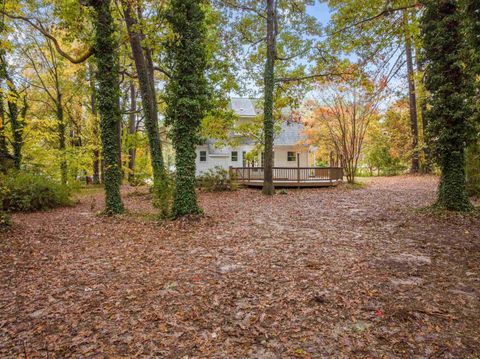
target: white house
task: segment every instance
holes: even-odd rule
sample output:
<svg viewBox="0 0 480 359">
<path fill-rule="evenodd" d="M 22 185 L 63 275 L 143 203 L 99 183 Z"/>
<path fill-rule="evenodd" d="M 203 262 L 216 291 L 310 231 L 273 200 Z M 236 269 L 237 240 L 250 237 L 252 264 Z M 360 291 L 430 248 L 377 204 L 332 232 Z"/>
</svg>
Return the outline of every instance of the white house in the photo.
<svg viewBox="0 0 480 359">
<path fill-rule="evenodd" d="M 288 116 L 283 116 L 287 118 L 281 124 L 281 132 L 274 137 L 274 167 L 307 167 L 314 162 L 313 156 L 314 156 L 313 148 L 305 144 L 304 129 L 303 123 L 289 119 Z M 204 172 L 217 166 L 227 169 L 231 167 L 263 166 L 263 156 L 259 155 L 252 164 L 246 161 L 246 154 L 254 150 L 256 143 L 251 139 L 242 137 L 237 147 L 220 147 L 215 145 L 215 140 L 207 140 L 204 144 L 197 146 L 196 153 L 196 174 L 199 175 Z M 258 114 L 259 109 L 255 105 L 256 101 L 251 99 L 237 98 L 231 98 L 231 105 L 232 109 L 239 117 L 238 123 L 246 121 L 252 121 Z"/>
</svg>

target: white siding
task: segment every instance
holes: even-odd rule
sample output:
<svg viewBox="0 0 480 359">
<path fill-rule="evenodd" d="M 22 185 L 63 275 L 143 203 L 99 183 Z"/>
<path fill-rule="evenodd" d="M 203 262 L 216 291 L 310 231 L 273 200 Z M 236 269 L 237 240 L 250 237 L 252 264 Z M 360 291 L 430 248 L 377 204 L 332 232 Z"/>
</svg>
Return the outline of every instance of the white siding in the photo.
<svg viewBox="0 0 480 359">
<path fill-rule="evenodd" d="M 308 148 L 298 148 L 298 146 L 274 146 L 274 167 L 298 167 L 297 160 L 293 161 L 288 161 L 288 152 L 295 152 L 295 159 L 298 152 L 300 155 L 300 167 L 309 167 L 308 154 Z"/>
<path fill-rule="evenodd" d="M 227 148 L 225 152 L 229 155 L 213 155 L 209 154 L 207 145 L 197 146 L 196 153 L 196 175 L 199 175 L 204 172 L 219 166 L 228 170 L 230 166 L 235 167 L 243 167 L 243 152 L 249 153 L 254 147 L 250 145 L 245 145 L 234 148 Z M 288 152 L 300 153 L 300 167 L 309 167 L 309 157 L 308 148 L 300 148 L 297 146 L 274 146 L 274 167 L 298 167 L 297 160 L 293 161 L 288 161 Z M 238 155 L 238 161 L 231 161 L 231 151 L 237 151 Z M 206 161 L 200 161 L 200 151 L 206 151 Z M 260 166 L 260 158 L 259 156 L 257 166 Z"/>
<path fill-rule="evenodd" d="M 218 166 L 222 167 L 228 170 L 230 166 L 235 167 L 243 167 L 243 159 L 242 154 L 244 151 L 248 153 L 253 149 L 253 146 L 246 145 L 235 148 L 227 148 L 225 152 L 229 155 L 222 156 L 209 154 L 207 145 L 202 146 L 197 146 L 196 153 L 196 174 L 197 176 L 204 172 L 214 168 Z M 238 161 L 232 161 L 231 156 L 231 151 L 237 151 L 238 155 Z M 206 151 L 207 157 L 206 161 L 200 161 L 200 151 Z"/>
</svg>

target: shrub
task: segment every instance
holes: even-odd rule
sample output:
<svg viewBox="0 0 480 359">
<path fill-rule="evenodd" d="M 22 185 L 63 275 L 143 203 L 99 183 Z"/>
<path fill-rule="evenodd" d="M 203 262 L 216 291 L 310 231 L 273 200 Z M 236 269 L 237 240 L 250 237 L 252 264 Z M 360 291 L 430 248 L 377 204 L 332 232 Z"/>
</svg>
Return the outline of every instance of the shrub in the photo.
<svg viewBox="0 0 480 359">
<path fill-rule="evenodd" d="M 9 213 L 4 211 L 0 210 L 0 232 L 6 231 L 11 225 L 11 218 Z"/>
<path fill-rule="evenodd" d="M 6 193 L 6 189 L 4 186 L 3 182 L 0 181 L 0 232 L 6 231 L 11 225 L 11 218 L 9 213 L 3 210 L 3 202 L 4 194 Z"/>
<path fill-rule="evenodd" d="M 197 185 L 202 189 L 208 192 L 232 191 L 237 189 L 237 185 L 234 178 L 230 178 L 229 173 L 227 170 L 219 166 L 209 170 L 197 177 Z"/>
<path fill-rule="evenodd" d="M 72 205 L 73 203 L 70 198 L 71 190 L 67 187 L 43 175 L 20 172 L 14 172 L 0 177 L 0 183 L 2 183 L 3 190 L 0 198 L 2 202 L 3 209 L 12 212 L 26 212 L 51 209 L 56 207 Z"/>
<path fill-rule="evenodd" d="M 477 141 L 477 143 L 473 144 L 467 149 L 466 162 L 467 188 L 468 194 L 472 196 L 480 197 L 480 141 Z"/>
</svg>

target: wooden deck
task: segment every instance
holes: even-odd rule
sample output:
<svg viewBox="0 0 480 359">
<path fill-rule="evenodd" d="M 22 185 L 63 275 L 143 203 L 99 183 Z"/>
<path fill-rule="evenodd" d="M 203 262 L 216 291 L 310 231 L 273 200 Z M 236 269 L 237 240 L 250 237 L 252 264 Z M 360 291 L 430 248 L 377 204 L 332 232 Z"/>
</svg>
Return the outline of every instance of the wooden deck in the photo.
<svg viewBox="0 0 480 359">
<path fill-rule="evenodd" d="M 325 187 L 336 186 L 343 181 L 343 169 L 340 167 L 329 167 L 325 168 L 317 167 L 273 167 L 273 182 L 276 187 Z M 262 187 L 264 179 L 264 167 L 230 167 L 230 175 L 237 180 L 240 184 L 253 187 Z"/>
</svg>

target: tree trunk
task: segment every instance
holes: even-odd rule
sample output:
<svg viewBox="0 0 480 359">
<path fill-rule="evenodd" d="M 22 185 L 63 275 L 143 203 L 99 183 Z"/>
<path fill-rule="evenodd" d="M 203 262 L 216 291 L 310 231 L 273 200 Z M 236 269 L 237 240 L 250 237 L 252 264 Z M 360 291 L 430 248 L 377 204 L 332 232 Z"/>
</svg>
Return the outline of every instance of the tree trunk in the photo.
<svg viewBox="0 0 480 359">
<path fill-rule="evenodd" d="M 97 101 L 98 99 L 98 108 L 101 120 L 101 135 L 103 151 L 103 155 L 105 162 L 105 192 L 106 196 L 105 205 L 105 213 L 110 215 L 121 213 L 124 209 L 120 193 L 121 175 L 121 170 L 119 163 L 120 141 L 118 127 L 121 120 L 121 115 L 119 105 L 119 99 L 120 93 L 119 84 L 118 43 L 111 12 L 109 0 L 91 0 L 90 3 L 95 9 L 96 32 L 94 45 L 97 64 L 97 70 L 96 77 L 98 84 Z"/>
<path fill-rule="evenodd" d="M 171 77 L 166 90 L 167 109 L 166 116 L 168 123 L 172 125 L 172 135 L 173 145 L 176 152 L 176 166 L 175 189 L 171 214 L 175 217 L 202 213 L 197 200 L 195 170 L 196 147 L 199 139 L 198 133 L 201 121 L 207 111 L 210 104 L 210 91 L 206 75 L 208 59 L 206 43 L 207 31 L 205 20 L 205 9 L 202 2 L 195 0 L 171 0 L 167 20 L 175 37 L 170 39 L 167 46 L 167 57 L 171 67 Z"/>
<path fill-rule="evenodd" d="M 61 182 L 65 185 L 67 182 L 67 175 L 68 171 L 66 157 L 66 135 L 65 137 L 66 128 L 64 120 L 64 113 L 62 105 L 62 96 L 59 92 L 57 96 L 57 101 L 56 105 L 57 107 L 56 111 L 59 141 L 60 161 Z"/>
<path fill-rule="evenodd" d="M 21 165 L 22 157 L 23 135 L 23 122 L 19 116 L 18 102 L 19 98 L 18 94 L 13 81 L 8 74 L 6 61 L 3 54 L 0 55 L 0 66 L 1 78 L 6 79 L 9 92 L 7 99 L 8 113 L 11 128 L 14 166 L 16 169 L 20 169 Z M 26 113 L 26 100 L 24 103 L 24 109 Z"/>
<path fill-rule="evenodd" d="M 130 1 L 123 1 L 124 15 L 127 26 L 133 56 L 139 80 L 139 84 L 145 118 L 145 125 L 149 142 L 150 154 L 154 180 L 154 192 L 157 204 L 165 216 L 167 213 L 168 200 L 166 192 L 166 176 L 164 167 L 162 149 L 159 131 L 157 102 L 154 82 L 153 69 L 153 63 L 148 51 L 144 51 L 141 42 L 141 35 L 137 29 L 138 23 L 134 15 Z"/>
<path fill-rule="evenodd" d="M 128 170 L 129 168 L 128 176 L 128 180 L 131 185 L 135 185 L 135 170 L 136 150 L 136 146 L 133 138 L 136 132 L 136 93 L 135 88 L 133 80 L 130 85 L 130 93 L 131 101 L 130 108 L 129 123 L 128 125 L 130 138 L 129 139 L 129 146 L 128 153 L 129 157 L 128 162 Z"/>
<path fill-rule="evenodd" d="M 89 74 L 89 78 L 91 94 L 90 96 L 91 110 L 93 118 L 93 135 L 94 139 L 93 160 L 93 184 L 100 184 L 103 180 L 103 176 L 104 175 L 100 176 L 100 152 L 97 146 L 98 144 L 98 116 L 96 106 L 96 87 L 94 76 L 94 71 L 90 62 L 88 66 Z"/>
<path fill-rule="evenodd" d="M 433 133 L 435 153 L 441 169 L 441 175 L 437 201 L 436 205 L 444 209 L 458 211 L 470 211 L 473 207 L 467 195 L 465 169 L 465 149 L 471 128 L 468 123 L 469 110 L 465 104 L 465 98 L 468 92 L 468 79 L 461 65 L 463 46 L 463 41 L 459 14 L 458 3 L 450 0 L 442 0 L 435 2 L 424 2 L 424 10 L 422 20 L 422 30 L 425 55 L 428 64 L 426 70 L 426 89 L 432 94 L 429 100 L 431 105 L 428 111 L 429 126 Z"/>
<path fill-rule="evenodd" d="M 409 93 L 409 104 L 411 128 L 412 140 L 412 148 L 411 173 L 418 173 L 419 169 L 419 161 L 418 138 L 418 130 L 417 107 L 414 72 L 412 52 L 412 47 L 411 36 L 408 30 L 408 14 L 405 9 L 403 15 L 404 16 L 405 38 L 405 46 L 407 69 L 407 73 Z"/>
<path fill-rule="evenodd" d="M 266 0 L 267 4 L 267 56 L 264 75 L 264 175 L 263 194 L 268 195 L 274 195 L 273 174 L 273 150 L 274 124 L 273 113 L 274 89 L 275 83 L 274 77 L 276 48 L 275 9 L 275 0 Z"/>
<path fill-rule="evenodd" d="M 6 122 L 5 115 L 4 101 L 4 97 L 2 92 L 0 92 L 0 172 L 6 171 L 12 165 L 8 163 L 11 162 L 11 157 L 8 150 L 6 134 L 5 133 L 5 126 Z"/>
<path fill-rule="evenodd" d="M 416 85 L 417 92 L 420 98 L 417 97 L 418 102 L 420 107 L 420 112 L 422 128 L 423 144 L 423 152 L 425 163 L 423 167 L 423 173 L 431 173 L 433 168 L 433 161 L 431 151 L 431 145 L 429 139 L 428 131 L 427 112 L 427 102 L 425 94 L 424 86 L 423 82 Z M 417 73 L 421 74 L 425 73 L 420 59 L 420 55 L 421 51 L 419 47 L 415 45 L 415 57 L 416 67 Z"/>
</svg>

